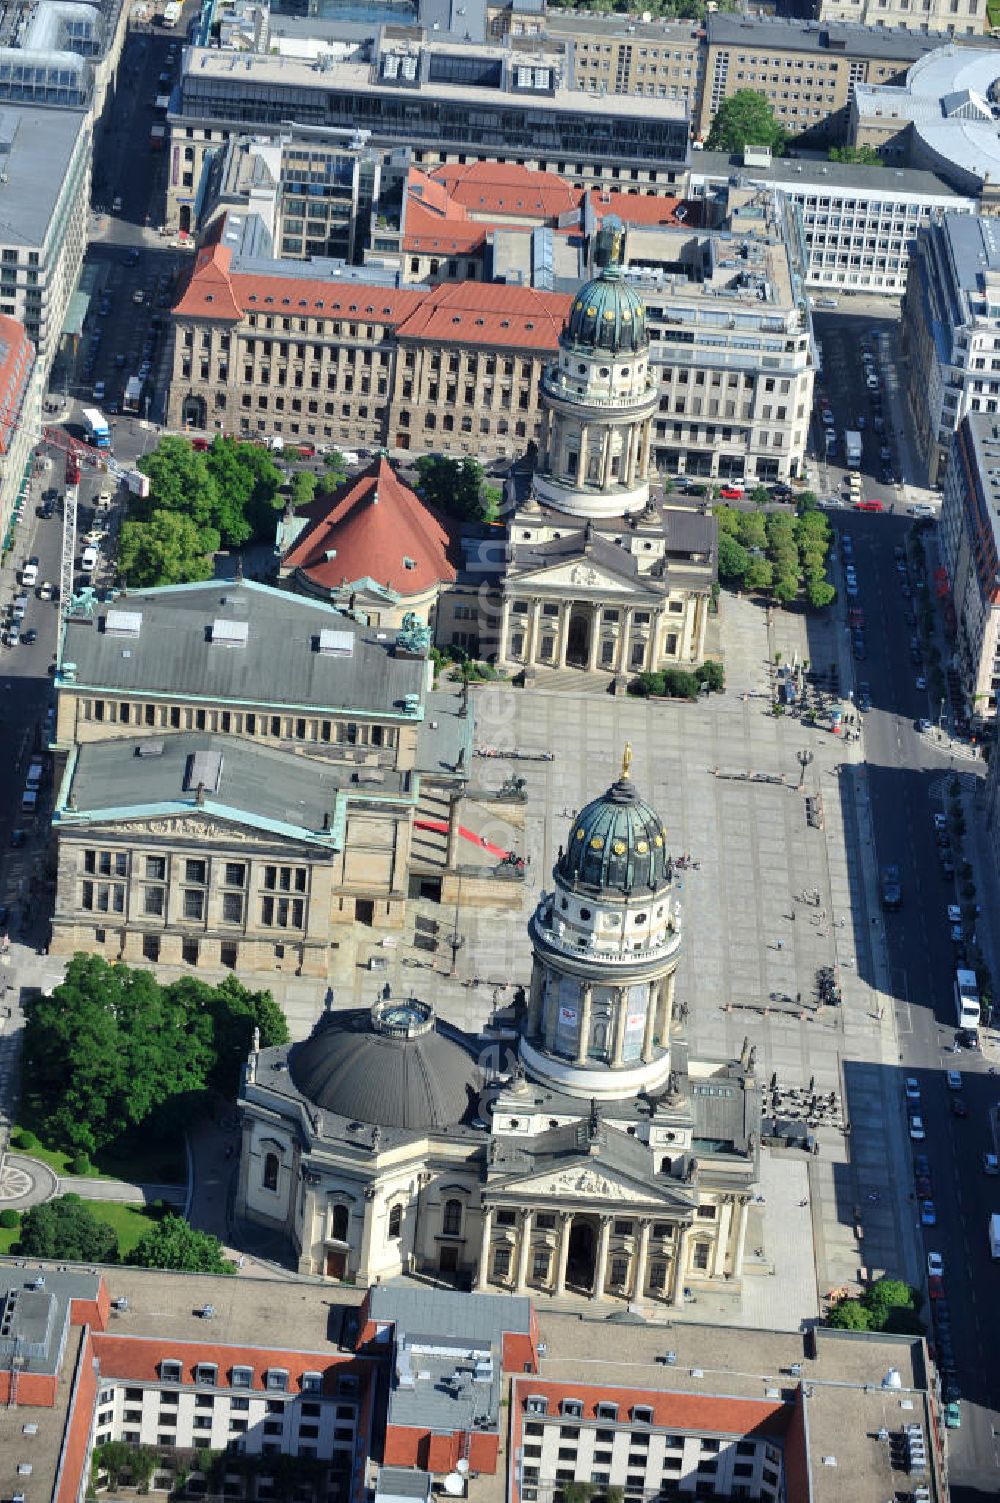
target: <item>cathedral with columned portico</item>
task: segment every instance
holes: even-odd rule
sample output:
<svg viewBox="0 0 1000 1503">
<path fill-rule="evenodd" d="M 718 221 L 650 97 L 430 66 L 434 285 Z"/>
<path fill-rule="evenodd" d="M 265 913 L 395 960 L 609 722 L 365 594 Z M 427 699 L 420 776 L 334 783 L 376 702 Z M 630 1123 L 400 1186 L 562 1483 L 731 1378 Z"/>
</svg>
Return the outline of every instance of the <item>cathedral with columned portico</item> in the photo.
<svg viewBox="0 0 1000 1503">
<path fill-rule="evenodd" d="M 643 1303 L 681 1304 L 688 1289 L 740 1287 L 749 1202 L 759 1167 L 760 1095 L 751 1048 L 737 1060 L 700 1060 L 689 1053 L 675 981 L 685 930 L 664 822 L 634 787 L 627 750 L 619 777 L 572 820 L 551 876 L 527 928 L 534 958 L 515 1047 L 500 1051 L 491 1036 L 467 1036 L 435 1015 L 433 999 L 381 994 L 369 1009 L 327 1010 L 307 1041 L 252 1052 L 241 1091 L 242 1147 L 237 1213 L 283 1234 L 295 1250 L 300 1271 L 365 1285 L 410 1272 L 473 1288 Z"/>
<path fill-rule="evenodd" d="M 531 679 L 541 670 L 573 667 L 617 676 L 690 664 L 703 659 L 710 594 L 716 575 L 716 527 L 708 504 L 672 495 L 653 472 L 651 442 L 654 418 L 662 415 L 658 372 L 652 360 L 645 304 L 620 263 L 623 236 L 610 218 L 595 239 L 599 274 L 582 286 L 573 301 L 555 359 L 542 376 L 540 399 L 543 414 L 537 461 L 526 495 L 516 495 L 507 523 L 507 560 L 503 580 L 498 663 Z"/>
</svg>

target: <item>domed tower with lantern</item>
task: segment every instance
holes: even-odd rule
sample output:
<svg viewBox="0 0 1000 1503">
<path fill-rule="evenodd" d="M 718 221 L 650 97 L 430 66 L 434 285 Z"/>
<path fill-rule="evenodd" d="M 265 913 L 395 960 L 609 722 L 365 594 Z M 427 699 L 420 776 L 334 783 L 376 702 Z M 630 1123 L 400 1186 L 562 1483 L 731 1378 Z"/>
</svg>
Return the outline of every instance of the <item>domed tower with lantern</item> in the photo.
<svg viewBox="0 0 1000 1503">
<path fill-rule="evenodd" d="M 708 506 L 666 493 L 656 470 L 654 438 L 661 405 L 660 378 L 643 298 L 624 262 L 627 231 L 610 217 L 595 238 L 596 273 L 575 295 L 554 357 L 541 378 L 542 420 L 530 489 L 516 496 L 510 517 L 498 661 L 531 677 L 540 669 L 575 667 L 618 675 L 699 661 L 703 655 L 708 598 L 716 575 L 716 528 Z"/>
</svg>

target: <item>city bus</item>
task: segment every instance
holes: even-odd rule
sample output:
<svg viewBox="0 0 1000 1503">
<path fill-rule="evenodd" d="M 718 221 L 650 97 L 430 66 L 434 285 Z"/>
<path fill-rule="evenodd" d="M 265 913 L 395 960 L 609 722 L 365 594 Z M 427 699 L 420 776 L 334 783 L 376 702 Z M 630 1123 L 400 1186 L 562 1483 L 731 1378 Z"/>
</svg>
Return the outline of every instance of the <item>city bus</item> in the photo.
<svg viewBox="0 0 1000 1503">
<path fill-rule="evenodd" d="M 111 435 L 109 425 L 101 412 L 97 408 L 83 409 L 82 416 L 87 442 L 100 449 L 109 449 L 111 445 Z"/>
</svg>

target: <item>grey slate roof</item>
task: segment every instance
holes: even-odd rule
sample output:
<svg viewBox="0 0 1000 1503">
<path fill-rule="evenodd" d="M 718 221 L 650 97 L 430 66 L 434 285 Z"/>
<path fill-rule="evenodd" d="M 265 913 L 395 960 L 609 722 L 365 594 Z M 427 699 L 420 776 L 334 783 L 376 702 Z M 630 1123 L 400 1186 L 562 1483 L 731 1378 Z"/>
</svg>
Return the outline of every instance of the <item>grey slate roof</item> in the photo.
<svg viewBox="0 0 1000 1503">
<path fill-rule="evenodd" d="M 124 692 L 228 702 L 241 705 L 302 707 L 333 712 L 353 711 L 385 718 L 418 719 L 424 710 L 405 715 L 402 702 L 408 694 L 422 695 L 426 666 L 423 660 L 396 659 L 392 654 L 393 632 L 379 640 L 375 629 L 360 626 L 327 604 L 250 582 L 210 582 L 137 591 L 116 598 L 113 609 L 142 614 L 140 636 L 126 638 L 105 632 L 106 610 L 91 619 L 72 617 L 67 624 L 61 649 L 59 682 Z M 211 624 L 218 618 L 248 624 L 247 645 L 231 648 L 209 641 Z M 315 650 L 319 634 L 325 630 L 351 633 L 354 649 L 350 657 L 326 656 Z"/>
<path fill-rule="evenodd" d="M 328 762 L 255 744 L 238 737 L 175 733 L 161 738 L 162 754 L 148 755 L 153 738 L 115 739 L 81 745 L 75 767 L 60 793 L 56 819 L 63 825 L 85 818 L 99 820 L 113 811 L 121 818 L 141 808 L 160 814 L 167 812 L 210 816 L 226 811 L 245 815 L 252 826 L 285 826 L 340 849 L 344 823 L 334 815 L 339 794 L 412 802 L 405 775 L 387 769 L 378 785 L 352 783 L 355 770 L 350 764 Z M 216 789 L 206 783 L 203 806 L 197 804 L 197 782 L 188 779 L 189 760 L 198 753 L 217 754 L 223 765 Z"/>
<path fill-rule="evenodd" d="M 495 1139 L 491 1147 L 488 1181 L 489 1198 L 503 1197 L 505 1190 L 516 1198 L 520 1182 L 548 1173 L 564 1171 L 578 1166 L 608 1172 L 613 1179 L 615 1170 L 625 1179 L 641 1186 L 645 1197 L 681 1214 L 693 1211 L 697 1200 L 696 1192 L 677 1179 L 659 1176 L 655 1172 L 653 1153 L 649 1146 L 613 1127 L 600 1124 L 597 1151 L 592 1154 L 587 1122 L 582 1118 L 579 1122 L 550 1129 L 533 1138 L 521 1140 Z M 571 1198 L 570 1192 L 563 1192 L 563 1200 Z"/>
<path fill-rule="evenodd" d="M 290 1075 L 301 1093 L 322 1109 L 362 1123 L 409 1130 L 446 1129 L 475 1115 L 482 1085 L 479 1069 L 472 1055 L 434 1029 L 414 1037 L 395 1036 L 374 1031 L 369 1009 L 324 1012 L 310 1037 L 293 1048 L 289 1057 Z"/>
<path fill-rule="evenodd" d="M 53 1374 L 59 1370 L 71 1300 L 97 1301 L 100 1282 L 98 1275 L 81 1272 L 66 1272 L 5 1265 L 0 1270 L 0 1310 L 5 1334 L 0 1335 L 0 1364 L 9 1371 L 16 1345 L 24 1364 L 23 1370 L 32 1373 Z M 42 1287 L 33 1287 L 39 1279 Z"/>
<path fill-rule="evenodd" d="M 374 1322 L 395 1324 L 397 1333 L 435 1333 L 443 1337 L 499 1346 L 505 1333 L 527 1335 L 531 1330 L 531 1301 L 528 1297 L 479 1293 L 473 1295 L 445 1289 L 412 1287 L 391 1281 L 374 1286 L 369 1293 L 369 1317 Z"/>
<path fill-rule="evenodd" d="M 801 194 L 821 192 L 827 189 L 844 190 L 871 197 L 884 196 L 892 200 L 905 194 L 961 198 L 956 189 L 942 177 L 929 170 L 907 167 L 832 162 L 827 157 L 800 153 L 795 158 L 775 159 L 767 166 L 744 166 L 742 154 L 702 151 L 697 154 L 692 166 L 692 180 L 713 179 L 727 181 L 734 177 L 777 185 L 790 193 Z"/>
<path fill-rule="evenodd" d="M 839 23 L 822 23 L 783 18 L 745 18 L 741 15 L 716 12 L 705 18 L 709 45 L 772 47 L 779 51 L 823 52 L 833 56 L 865 58 L 875 61 L 898 61 L 905 64 L 950 42 L 948 35 Z"/>
</svg>

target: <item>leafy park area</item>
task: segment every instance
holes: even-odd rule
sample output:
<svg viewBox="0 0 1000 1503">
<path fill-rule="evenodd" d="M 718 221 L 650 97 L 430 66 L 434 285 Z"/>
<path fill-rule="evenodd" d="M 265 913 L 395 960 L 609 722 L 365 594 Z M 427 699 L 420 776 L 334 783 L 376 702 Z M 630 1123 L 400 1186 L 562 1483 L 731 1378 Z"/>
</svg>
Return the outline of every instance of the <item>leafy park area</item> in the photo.
<svg viewBox="0 0 1000 1503">
<path fill-rule="evenodd" d="M 874 1282 L 859 1298 L 844 1298 L 832 1306 L 826 1317 L 826 1325 L 834 1329 L 922 1335 L 926 1326 L 920 1316 L 923 1300 L 921 1291 L 901 1280 L 883 1277 Z"/>
<path fill-rule="evenodd" d="M 137 1179 L 161 1179 L 148 1173 L 150 1162 L 128 1161 L 127 1150 L 139 1138 L 148 1145 L 178 1144 L 186 1125 L 200 1114 L 212 1092 L 231 1099 L 257 1026 L 264 1046 L 288 1041 L 285 1019 L 268 992 L 252 992 L 231 976 L 215 987 L 188 976 L 162 986 L 149 972 L 109 963 L 97 956 L 77 955 L 69 962 L 64 981 L 48 996 L 41 996 L 31 1005 L 25 1030 L 23 1095 L 28 1138 L 65 1155 L 62 1168 L 77 1174 L 90 1174 L 92 1158 L 102 1170 Z M 23 1131 L 14 1139 L 16 1146 L 33 1151 Z"/>
<path fill-rule="evenodd" d="M 722 692 L 724 688 L 724 666 L 716 660 L 708 660 L 692 671 L 676 668 L 653 671 L 643 671 L 628 685 L 628 692 L 638 697 L 667 697 L 694 700 L 703 692 Z"/>
<path fill-rule="evenodd" d="M 153 452 L 139 459 L 139 467 L 151 481 L 148 497 L 130 496 L 128 518 L 121 527 L 119 575 L 133 587 L 184 583 L 213 577 L 213 556 L 221 547 L 238 548 L 257 538 L 272 538 L 277 514 L 283 503 L 279 491 L 285 477 L 262 446 L 217 437 L 206 450 L 196 450 L 185 437 L 166 436 Z"/>
<path fill-rule="evenodd" d="M 501 487 L 487 484 L 483 466 L 470 456 L 462 460 L 438 455 L 425 455 L 417 459 L 415 467 L 418 478 L 418 491 L 425 502 L 443 515 L 470 522 L 493 522 L 497 520 L 502 496 Z"/>
<path fill-rule="evenodd" d="M 802 597 L 811 608 L 819 609 L 829 606 L 837 593 L 827 577 L 826 562 L 831 540 L 831 530 L 826 515 L 803 497 L 804 508 L 798 517 L 785 512 L 742 511 L 724 504 L 715 508 L 719 529 L 719 582 L 731 589 L 766 595 L 781 604 L 789 605 Z"/>
</svg>

